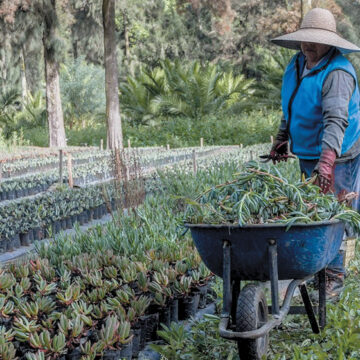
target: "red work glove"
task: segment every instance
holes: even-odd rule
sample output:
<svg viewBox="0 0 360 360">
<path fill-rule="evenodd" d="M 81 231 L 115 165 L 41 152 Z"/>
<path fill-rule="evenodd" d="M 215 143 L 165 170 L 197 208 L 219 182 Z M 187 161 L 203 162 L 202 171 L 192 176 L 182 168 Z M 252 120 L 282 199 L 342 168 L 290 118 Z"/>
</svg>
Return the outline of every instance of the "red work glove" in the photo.
<svg viewBox="0 0 360 360">
<path fill-rule="evenodd" d="M 329 149 L 325 149 L 321 154 L 319 161 L 314 171 L 317 176 L 315 180 L 314 184 L 319 186 L 325 195 L 329 190 L 334 190 L 334 174 L 336 154 L 335 150 Z"/>
<path fill-rule="evenodd" d="M 275 140 L 270 152 L 269 156 L 275 165 L 278 162 L 283 161 L 287 161 L 288 155 L 288 142 L 286 139 L 285 141 L 279 140 Z"/>
</svg>

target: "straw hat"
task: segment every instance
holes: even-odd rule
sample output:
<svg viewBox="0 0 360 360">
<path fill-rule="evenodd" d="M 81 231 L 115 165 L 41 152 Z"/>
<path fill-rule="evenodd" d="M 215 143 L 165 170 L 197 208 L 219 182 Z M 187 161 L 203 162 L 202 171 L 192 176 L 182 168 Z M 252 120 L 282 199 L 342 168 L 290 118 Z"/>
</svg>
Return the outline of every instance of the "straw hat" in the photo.
<svg viewBox="0 0 360 360">
<path fill-rule="evenodd" d="M 320 8 L 314 8 L 306 14 L 301 24 L 300 29 L 294 32 L 271 39 L 274 44 L 287 48 L 300 50 L 300 42 L 310 42 L 324 44 L 336 47 L 343 53 L 360 52 L 360 48 L 339 36 L 336 31 L 336 22 L 332 13 L 328 10 Z"/>
</svg>

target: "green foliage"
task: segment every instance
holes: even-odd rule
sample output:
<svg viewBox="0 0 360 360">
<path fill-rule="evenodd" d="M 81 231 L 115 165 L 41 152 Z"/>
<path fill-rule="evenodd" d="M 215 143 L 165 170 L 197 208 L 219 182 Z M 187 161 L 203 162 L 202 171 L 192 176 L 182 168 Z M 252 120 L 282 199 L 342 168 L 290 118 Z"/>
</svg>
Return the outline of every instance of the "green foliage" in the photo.
<svg viewBox="0 0 360 360">
<path fill-rule="evenodd" d="M 81 125 L 81 121 L 88 118 L 92 118 L 99 112 L 104 113 L 105 109 L 105 74 L 103 68 L 93 65 L 88 65 L 85 61 L 83 57 L 79 57 L 72 62 L 67 62 L 61 66 L 60 77 L 60 85 L 64 112 L 65 122 L 70 128 Z"/>
<path fill-rule="evenodd" d="M 249 101 L 250 96 L 253 91 L 251 87 L 254 81 L 245 79 L 243 75 L 234 76 L 232 72 L 223 73 L 217 65 L 209 64 L 203 66 L 197 61 L 189 65 L 184 65 L 178 60 L 173 63 L 167 59 L 163 61 L 152 71 L 147 68 L 140 69 L 135 77 L 129 76 L 126 83 L 120 86 L 121 94 L 120 101 L 124 108 L 125 113 L 129 116 L 130 120 L 138 124 L 145 123 L 154 116 L 159 115 L 171 117 L 182 116 L 191 118 L 195 120 L 199 120 L 208 115 L 227 111 L 231 112 L 231 108 L 236 107 L 237 114 Z"/>
<path fill-rule="evenodd" d="M 3 90 L 0 94 L 0 129 L 2 129 L 3 135 L 8 138 L 15 126 L 15 122 L 14 118 L 19 107 L 19 95 L 18 91 L 14 88 L 7 90 Z"/>
<path fill-rule="evenodd" d="M 47 120 L 46 103 L 44 93 L 39 91 L 33 95 L 30 93 L 28 93 L 22 104 L 22 110 L 18 113 L 16 115 L 14 119 L 16 124 L 16 128 L 17 130 L 21 128 L 26 129 L 30 129 L 36 127 L 47 128 Z"/>
<path fill-rule="evenodd" d="M 277 109 L 281 107 L 281 90 L 283 74 L 288 64 L 295 52 L 289 49 L 277 47 L 271 51 L 265 48 L 257 47 L 256 52 L 260 59 L 257 63 L 252 65 L 254 73 L 259 77 L 255 87 L 256 89 L 255 94 L 256 102 L 255 106 L 262 107 L 271 107 Z"/>
<path fill-rule="evenodd" d="M 240 115 L 232 115 L 220 114 L 216 116 L 212 115 L 206 116 L 200 121 L 195 121 L 190 118 L 181 117 L 173 118 L 159 118 L 157 123 L 151 126 L 146 126 L 132 127 L 126 124 L 124 127 L 124 139 L 130 138 L 134 146 L 150 145 L 162 145 L 169 144 L 173 147 L 190 146 L 198 146 L 201 137 L 203 137 L 205 144 L 210 145 L 222 144 L 227 145 L 239 144 L 248 145 L 270 141 L 270 135 L 276 134 L 279 124 L 281 113 L 273 111 L 254 111 L 249 113 L 243 113 Z"/>
</svg>

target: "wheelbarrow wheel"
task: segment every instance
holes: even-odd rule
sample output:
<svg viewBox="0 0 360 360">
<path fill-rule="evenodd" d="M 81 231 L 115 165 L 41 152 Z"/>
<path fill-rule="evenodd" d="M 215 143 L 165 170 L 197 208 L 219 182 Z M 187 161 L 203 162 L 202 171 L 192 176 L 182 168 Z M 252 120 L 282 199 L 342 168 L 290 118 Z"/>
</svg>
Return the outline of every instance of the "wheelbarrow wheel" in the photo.
<svg viewBox="0 0 360 360">
<path fill-rule="evenodd" d="M 251 331 L 259 328 L 267 322 L 268 318 L 268 309 L 266 299 L 263 291 L 260 286 L 253 284 L 248 284 L 241 291 L 237 301 L 236 322 L 236 330 L 239 332 Z M 269 340 L 269 334 L 267 334 L 262 337 L 255 339 L 238 339 L 238 352 L 241 360 L 260 360 L 267 352 Z"/>
</svg>

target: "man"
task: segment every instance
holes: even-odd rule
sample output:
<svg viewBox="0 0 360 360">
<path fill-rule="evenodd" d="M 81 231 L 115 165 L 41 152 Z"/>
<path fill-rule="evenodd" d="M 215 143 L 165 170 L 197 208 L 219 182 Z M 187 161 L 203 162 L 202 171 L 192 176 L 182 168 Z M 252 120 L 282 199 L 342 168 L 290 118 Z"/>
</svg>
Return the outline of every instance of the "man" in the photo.
<svg viewBox="0 0 360 360">
<path fill-rule="evenodd" d="M 304 18 L 299 30 L 270 40 L 275 44 L 287 48 L 301 50 L 292 59 L 284 73 L 282 89 L 282 106 L 284 115 L 270 154 L 274 163 L 287 159 L 289 143 L 291 151 L 299 158 L 301 172 L 307 177 L 316 174 L 316 183 L 324 194 L 331 190 L 340 196 L 350 192 L 360 193 L 360 97 L 356 73 L 351 63 L 342 54 L 360 51 L 358 47 L 342 38 L 336 32 L 336 22 L 331 12 L 325 9 L 316 8 L 309 11 Z M 341 290 L 345 273 L 341 252 L 327 268 L 327 296 L 333 296 Z M 359 198 L 352 200 L 352 207 L 360 212 Z"/>
</svg>

